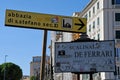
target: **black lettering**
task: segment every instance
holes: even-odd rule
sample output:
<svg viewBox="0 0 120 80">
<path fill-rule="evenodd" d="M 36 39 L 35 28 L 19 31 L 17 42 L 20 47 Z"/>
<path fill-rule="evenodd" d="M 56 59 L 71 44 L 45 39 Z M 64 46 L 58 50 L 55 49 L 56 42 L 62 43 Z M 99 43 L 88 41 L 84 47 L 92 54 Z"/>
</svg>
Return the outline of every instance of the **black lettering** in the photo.
<svg viewBox="0 0 120 80">
<path fill-rule="evenodd" d="M 37 22 L 34 22 L 34 25 L 37 25 Z"/>
<path fill-rule="evenodd" d="M 30 21 L 28 21 L 27 24 L 30 24 Z"/>
<path fill-rule="evenodd" d="M 112 60 L 108 60 L 108 64 L 113 64 L 113 61 Z"/>
<path fill-rule="evenodd" d="M 51 24 L 48 25 L 51 27 L 53 27 L 53 25 Z"/>
<path fill-rule="evenodd" d="M 96 55 L 97 56 L 95 57 L 100 56 L 100 51 L 97 51 Z"/>
<path fill-rule="evenodd" d="M 12 12 L 13 13 L 8 13 L 8 16 L 11 17 L 22 18 L 31 19 L 31 15 L 25 14 L 14 13 Z"/>
<path fill-rule="evenodd" d="M 32 16 L 28 15 L 28 18 L 31 19 L 31 17 Z"/>
<path fill-rule="evenodd" d="M 8 13 L 8 16 L 11 17 L 11 13 Z"/>
<path fill-rule="evenodd" d="M 18 24 L 18 21 L 16 19 L 15 22 L 16 23 Z"/>
<path fill-rule="evenodd" d="M 22 21 L 24 25 L 25 23 L 24 19 L 23 21 Z"/>
<path fill-rule="evenodd" d="M 105 57 L 106 56 L 104 51 L 101 52 L 101 57 Z"/>
<path fill-rule="evenodd" d="M 22 24 L 22 21 L 20 20 L 18 20 L 18 24 Z"/>
<path fill-rule="evenodd" d="M 31 25 L 33 25 L 33 22 L 31 22 Z"/>
<path fill-rule="evenodd" d="M 13 23 L 13 19 L 11 18 L 9 19 L 8 20 L 9 23 Z"/>
<path fill-rule="evenodd" d="M 112 51 L 106 51 L 106 57 L 112 57 Z"/>
<path fill-rule="evenodd" d="M 92 57 L 96 57 L 96 52 L 94 51 L 92 51 Z"/>
<path fill-rule="evenodd" d="M 27 18 L 27 15 L 23 15 L 23 18 Z"/>
<path fill-rule="evenodd" d="M 28 24 L 29 24 L 29 21 L 26 21 L 23 23 Z"/>
<path fill-rule="evenodd" d="M 92 57 L 92 52 L 87 52 L 88 57 Z"/>
<path fill-rule="evenodd" d="M 84 45 L 83 44 L 83 49 L 88 49 L 88 46 Z"/>
<path fill-rule="evenodd" d="M 15 17 L 15 15 L 12 11 L 12 17 Z"/>
<path fill-rule="evenodd" d="M 47 28 L 49 25 L 47 22 L 46 24 Z"/>
<path fill-rule="evenodd" d="M 45 23 L 43 23 L 43 26 L 45 26 Z"/>
<path fill-rule="evenodd" d="M 19 17 L 19 14 L 16 13 L 16 17 Z"/>
<path fill-rule="evenodd" d="M 42 23 L 38 22 L 38 26 L 42 25 L 40 24 Z"/>
<path fill-rule="evenodd" d="M 87 57 L 88 52 L 84 52 L 84 57 Z"/>
<path fill-rule="evenodd" d="M 113 55 L 112 56 L 112 51 L 85 51 L 84 53 L 84 57 L 112 57 Z"/>
<path fill-rule="evenodd" d="M 20 18 L 24 18 L 21 14 L 20 17 Z"/>
<path fill-rule="evenodd" d="M 57 29 L 58 25 L 59 24 L 54 24 L 54 28 L 55 26 Z"/>
<path fill-rule="evenodd" d="M 75 52 L 75 57 L 83 57 L 83 56 L 82 52 Z"/>
<path fill-rule="evenodd" d="M 69 47 L 70 50 L 74 50 L 74 47 L 72 46 Z"/>
</svg>

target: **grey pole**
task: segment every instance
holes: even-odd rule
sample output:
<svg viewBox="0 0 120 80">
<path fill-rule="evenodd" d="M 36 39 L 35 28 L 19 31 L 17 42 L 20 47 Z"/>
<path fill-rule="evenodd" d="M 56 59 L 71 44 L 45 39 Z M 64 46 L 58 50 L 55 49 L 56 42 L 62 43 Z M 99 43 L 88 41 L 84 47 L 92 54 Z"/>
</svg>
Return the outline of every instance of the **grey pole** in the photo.
<svg viewBox="0 0 120 80">
<path fill-rule="evenodd" d="M 44 30 L 43 43 L 43 47 L 42 51 L 43 49 L 42 54 L 41 64 L 40 67 L 41 65 L 40 70 L 40 80 L 45 80 L 44 76 L 46 75 L 44 75 L 45 71 L 45 66 L 46 56 L 46 52 L 47 40 L 47 30 Z"/>
</svg>

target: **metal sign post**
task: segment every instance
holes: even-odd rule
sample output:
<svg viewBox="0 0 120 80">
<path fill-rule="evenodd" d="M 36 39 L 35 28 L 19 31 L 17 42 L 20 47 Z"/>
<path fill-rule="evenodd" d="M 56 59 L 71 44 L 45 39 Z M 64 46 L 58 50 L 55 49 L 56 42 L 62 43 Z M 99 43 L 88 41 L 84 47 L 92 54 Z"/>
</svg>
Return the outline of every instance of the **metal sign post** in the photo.
<svg viewBox="0 0 120 80">
<path fill-rule="evenodd" d="M 40 70 L 40 80 L 44 80 L 44 76 L 45 68 L 46 54 L 46 50 L 47 40 L 47 30 L 44 30 L 43 43 L 43 47 L 42 51 L 43 49 L 42 54 L 42 59 L 41 64 L 40 67 L 41 65 Z"/>
<path fill-rule="evenodd" d="M 78 72 L 77 76 L 77 80 L 80 80 L 80 74 Z"/>
<path fill-rule="evenodd" d="M 91 72 L 89 75 L 90 75 L 90 80 L 93 80 L 93 74 L 95 74 Z"/>
</svg>

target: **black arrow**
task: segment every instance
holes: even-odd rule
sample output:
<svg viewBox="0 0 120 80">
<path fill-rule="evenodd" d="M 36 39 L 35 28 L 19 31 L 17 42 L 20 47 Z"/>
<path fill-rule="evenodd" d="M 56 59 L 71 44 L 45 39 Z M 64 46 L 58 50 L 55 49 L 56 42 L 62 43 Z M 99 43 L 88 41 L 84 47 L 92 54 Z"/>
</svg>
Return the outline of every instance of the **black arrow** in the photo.
<svg viewBox="0 0 120 80">
<path fill-rule="evenodd" d="M 81 27 L 77 30 L 81 30 L 85 25 L 81 19 L 78 20 L 82 23 L 80 24 L 81 23 L 76 23 L 74 24 Z"/>
</svg>

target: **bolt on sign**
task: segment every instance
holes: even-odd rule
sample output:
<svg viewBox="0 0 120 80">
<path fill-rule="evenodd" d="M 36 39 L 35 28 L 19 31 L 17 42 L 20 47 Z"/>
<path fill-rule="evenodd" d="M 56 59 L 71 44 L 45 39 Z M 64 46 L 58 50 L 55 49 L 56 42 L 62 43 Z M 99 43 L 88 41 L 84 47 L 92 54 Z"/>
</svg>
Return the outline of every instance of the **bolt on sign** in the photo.
<svg viewBox="0 0 120 80">
<path fill-rule="evenodd" d="M 115 54 L 114 56 L 115 52 L 115 46 L 114 41 L 99 41 L 101 42 L 96 41 L 94 42 L 56 42 L 55 45 L 55 71 L 56 73 L 67 72 L 114 72 L 115 70 Z"/>
<path fill-rule="evenodd" d="M 31 12 L 27 12 L 12 10 L 6 10 L 6 12 L 5 25 L 8 26 L 18 27 L 27 28 L 43 29 L 52 30 L 59 31 L 74 32 L 86 32 L 86 26 L 87 22 L 86 18 L 71 17 L 67 16 L 63 16 L 48 14 L 35 13 Z"/>
</svg>

